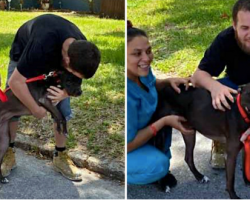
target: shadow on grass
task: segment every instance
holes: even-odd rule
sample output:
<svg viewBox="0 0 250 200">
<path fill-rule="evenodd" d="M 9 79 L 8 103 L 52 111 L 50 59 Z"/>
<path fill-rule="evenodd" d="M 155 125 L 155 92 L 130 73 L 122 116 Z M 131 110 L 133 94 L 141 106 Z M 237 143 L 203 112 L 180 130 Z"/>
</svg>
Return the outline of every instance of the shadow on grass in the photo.
<svg viewBox="0 0 250 200">
<path fill-rule="evenodd" d="M 158 15 L 162 16 L 166 15 L 166 17 L 162 17 L 162 20 L 153 27 L 149 26 L 144 26 L 140 27 L 148 32 L 150 39 L 152 43 L 161 54 L 166 54 L 166 51 L 161 52 L 162 48 L 167 48 L 167 55 L 165 55 L 164 59 L 168 58 L 172 54 L 180 50 L 189 48 L 193 49 L 197 51 L 204 51 L 211 43 L 216 36 L 218 34 L 223 30 L 231 25 L 231 11 L 235 0 L 223 1 L 215 1 L 217 0 L 205 1 L 198 0 L 196 1 L 191 1 L 173 0 L 175 1 L 162 3 L 163 4 L 161 8 L 152 11 L 147 15 Z"/>
<path fill-rule="evenodd" d="M 108 37 L 109 39 L 110 36 L 118 38 L 116 37 L 125 39 L 125 32 L 123 31 L 113 31 L 111 32 L 107 32 L 103 34 L 96 34 L 96 37 L 101 36 Z"/>
<path fill-rule="evenodd" d="M 108 43 L 112 41 L 102 40 L 103 41 L 98 40 L 94 40 L 91 42 L 93 42 L 97 45 L 101 52 L 101 62 L 102 64 L 106 64 L 108 63 L 116 65 L 121 65 L 124 69 L 125 67 L 125 43 L 122 41 L 118 40 L 117 43 L 120 43 L 116 45 Z"/>
<path fill-rule="evenodd" d="M 72 105 L 75 110 L 75 118 L 70 121 L 79 134 L 80 138 L 85 138 L 85 144 L 88 150 L 92 153 L 98 155 L 108 154 L 108 157 L 116 158 L 120 159 L 124 153 L 124 145 L 125 141 L 124 137 L 125 123 L 124 125 L 125 109 L 125 94 L 124 87 L 125 89 L 124 67 L 112 64 L 103 64 L 93 79 L 84 80 L 82 86 L 83 92 L 82 96 L 72 101 Z"/>
<path fill-rule="evenodd" d="M 103 71 L 98 74 L 97 74 L 96 78 L 88 81 L 88 87 L 82 90 L 89 94 L 86 96 L 91 95 L 97 97 L 97 101 L 100 100 L 100 104 L 105 103 L 103 102 L 107 103 L 118 104 L 123 103 L 124 99 L 123 99 L 121 103 L 121 98 L 115 98 L 115 95 L 122 94 L 124 95 L 125 81 L 124 74 L 124 68 L 117 66 L 106 65 L 101 67 L 106 67 Z"/>
</svg>

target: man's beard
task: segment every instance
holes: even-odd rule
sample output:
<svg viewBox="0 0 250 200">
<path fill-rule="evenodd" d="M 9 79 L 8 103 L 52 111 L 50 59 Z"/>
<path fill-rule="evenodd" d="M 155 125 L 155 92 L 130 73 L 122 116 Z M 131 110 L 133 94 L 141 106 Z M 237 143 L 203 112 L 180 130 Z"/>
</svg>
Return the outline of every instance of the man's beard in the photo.
<svg viewBox="0 0 250 200">
<path fill-rule="evenodd" d="M 249 47 L 244 44 L 245 43 L 241 41 L 238 36 L 238 32 L 236 30 L 235 33 L 235 38 L 237 42 L 238 45 L 242 51 L 249 55 L 250 55 L 250 47 Z"/>
</svg>

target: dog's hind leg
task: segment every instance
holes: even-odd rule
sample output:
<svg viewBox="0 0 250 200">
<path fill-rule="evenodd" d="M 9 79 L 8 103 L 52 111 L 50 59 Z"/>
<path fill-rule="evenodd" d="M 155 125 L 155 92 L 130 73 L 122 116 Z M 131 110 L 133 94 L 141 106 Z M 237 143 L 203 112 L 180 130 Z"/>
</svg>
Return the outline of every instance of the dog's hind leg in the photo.
<svg viewBox="0 0 250 200">
<path fill-rule="evenodd" d="M 182 134 L 185 144 L 186 147 L 185 152 L 185 160 L 187 164 L 197 180 L 202 183 L 206 183 L 209 182 L 209 178 L 200 173 L 196 168 L 194 162 L 193 152 L 194 150 L 196 139 L 196 134 L 188 135 L 186 135 Z"/>
<path fill-rule="evenodd" d="M 9 182 L 7 178 L 3 177 L 2 173 L 2 169 L 1 168 L 4 156 L 9 146 L 10 137 L 9 134 L 9 121 L 5 121 L 5 122 L 0 123 L 0 182 L 3 183 L 7 183 Z"/>
<path fill-rule="evenodd" d="M 227 144 L 227 149 L 226 147 L 227 152 L 226 165 L 226 174 L 227 184 L 226 189 L 231 199 L 239 199 L 234 189 L 235 175 L 236 162 L 237 156 L 242 147 L 242 144 L 238 138 L 238 142 L 237 139 L 228 139 Z"/>
</svg>

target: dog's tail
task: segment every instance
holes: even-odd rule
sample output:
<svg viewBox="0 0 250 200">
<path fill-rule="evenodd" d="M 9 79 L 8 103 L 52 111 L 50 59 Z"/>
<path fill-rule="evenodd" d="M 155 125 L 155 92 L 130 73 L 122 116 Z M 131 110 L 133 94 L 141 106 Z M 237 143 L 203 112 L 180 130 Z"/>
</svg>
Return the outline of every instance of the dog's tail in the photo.
<svg viewBox="0 0 250 200">
<path fill-rule="evenodd" d="M 244 143 L 243 156 L 243 175 L 244 181 L 246 185 L 250 186 L 250 134 L 246 139 Z"/>
</svg>

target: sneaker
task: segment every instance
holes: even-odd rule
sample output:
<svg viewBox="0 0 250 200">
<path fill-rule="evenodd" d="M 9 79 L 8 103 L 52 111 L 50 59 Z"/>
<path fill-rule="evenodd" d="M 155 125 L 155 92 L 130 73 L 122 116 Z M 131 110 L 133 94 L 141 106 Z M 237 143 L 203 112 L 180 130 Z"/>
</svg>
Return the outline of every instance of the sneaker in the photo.
<svg viewBox="0 0 250 200">
<path fill-rule="evenodd" d="M 172 175 L 170 171 L 167 175 L 158 181 L 159 185 L 161 190 L 167 193 L 171 192 L 170 191 L 170 188 L 172 188 L 176 186 L 177 185 L 177 181 L 173 174 Z"/>
<path fill-rule="evenodd" d="M 217 141 L 213 141 L 212 146 L 211 154 L 211 158 L 210 163 L 213 169 L 225 169 L 225 157 L 226 145 L 223 143 L 221 143 Z"/>
<path fill-rule="evenodd" d="M 80 174 L 78 169 L 74 164 L 70 157 L 68 155 L 66 151 L 61 152 L 57 151 L 54 154 L 53 160 L 53 164 L 55 171 L 59 172 L 60 173 L 66 178 L 72 181 L 82 181 L 81 174 Z"/>
<path fill-rule="evenodd" d="M 9 146 L 4 156 L 3 161 L 1 167 L 1 169 L 3 177 L 6 177 L 10 175 L 11 171 L 12 170 L 16 168 L 17 167 L 15 157 L 15 149 L 10 147 Z"/>
</svg>

